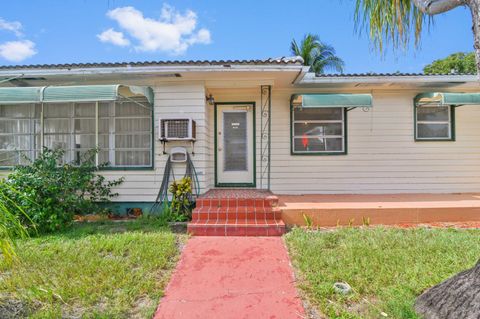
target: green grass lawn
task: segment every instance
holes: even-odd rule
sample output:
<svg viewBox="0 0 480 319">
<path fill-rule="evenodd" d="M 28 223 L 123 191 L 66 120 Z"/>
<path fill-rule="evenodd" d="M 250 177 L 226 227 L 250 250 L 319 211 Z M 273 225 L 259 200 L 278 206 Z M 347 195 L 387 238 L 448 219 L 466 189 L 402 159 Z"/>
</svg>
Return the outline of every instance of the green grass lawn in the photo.
<svg viewBox="0 0 480 319">
<path fill-rule="evenodd" d="M 297 273 L 304 296 L 318 313 L 329 318 L 381 318 L 388 314 L 388 318 L 418 318 L 413 309 L 414 299 L 426 289 L 465 269 L 472 267 L 480 257 L 480 230 L 430 229 L 410 229 L 372 228 L 343 228 L 327 232 L 312 232 L 296 229 L 285 236 Z M 340 295 L 333 290 L 334 282 L 346 282 L 352 286 L 354 292 L 345 296 Z"/>
<path fill-rule="evenodd" d="M 15 305 L 29 309 L 28 317 L 36 318 L 150 318 L 157 305 L 179 252 L 179 244 L 184 240 L 184 236 L 175 235 L 167 229 L 152 225 L 152 220 L 129 222 L 101 222 L 77 224 L 67 231 L 59 234 L 28 239 L 20 241 L 17 248 L 20 261 L 10 265 L 0 259 L 0 308 Z"/>
</svg>

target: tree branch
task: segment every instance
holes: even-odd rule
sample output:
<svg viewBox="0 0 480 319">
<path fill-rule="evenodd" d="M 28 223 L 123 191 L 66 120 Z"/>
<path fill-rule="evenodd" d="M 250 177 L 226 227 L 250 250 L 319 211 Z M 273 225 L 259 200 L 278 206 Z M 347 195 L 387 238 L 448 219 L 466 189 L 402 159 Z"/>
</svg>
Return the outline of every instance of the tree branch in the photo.
<svg viewBox="0 0 480 319">
<path fill-rule="evenodd" d="M 418 8 L 424 13 L 429 15 L 433 15 L 445 12 L 455 8 L 459 6 L 466 5 L 468 0 L 413 0 L 414 4 Z"/>
</svg>

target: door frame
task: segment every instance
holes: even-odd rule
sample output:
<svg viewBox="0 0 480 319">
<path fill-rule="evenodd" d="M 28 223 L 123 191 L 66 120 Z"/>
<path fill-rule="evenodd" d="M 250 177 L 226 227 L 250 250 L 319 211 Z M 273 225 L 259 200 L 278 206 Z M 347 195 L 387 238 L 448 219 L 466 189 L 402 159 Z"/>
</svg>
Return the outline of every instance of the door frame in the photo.
<svg viewBox="0 0 480 319">
<path fill-rule="evenodd" d="M 256 188 L 256 102 L 215 102 L 214 105 L 214 167 L 215 183 L 215 187 L 249 187 Z M 248 105 L 252 106 L 253 114 L 253 133 L 252 131 L 253 144 L 252 149 L 253 147 L 253 181 L 250 183 L 218 183 L 218 175 L 217 168 L 218 158 L 217 135 L 217 117 L 218 113 L 217 110 L 217 106 L 221 106 L 224 105 Z"/>
</svg>

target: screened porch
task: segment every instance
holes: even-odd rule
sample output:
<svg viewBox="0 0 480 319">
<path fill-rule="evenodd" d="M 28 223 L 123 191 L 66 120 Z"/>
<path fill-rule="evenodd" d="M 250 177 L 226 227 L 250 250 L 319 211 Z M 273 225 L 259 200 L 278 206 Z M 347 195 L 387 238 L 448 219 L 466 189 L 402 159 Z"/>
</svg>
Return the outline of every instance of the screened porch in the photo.
<svg viewBox="0 0 480 319">
<path fill-rule="evenodd" d="M 65 150 L 64 162 L 79 162 L 83 154 L 92 149 L 97 149 L 96 160 L 97 164 L 108 163 L 108 167 L 117 169 L 134 168 L 152 168 L 153 148 L 153 93 L 150 88 L 115 85 L 97 85 L 93 86 L 33 87 L 0 87 L 0 167 L 6 168 L 19 164 L 24 164 L 38 157 L 43 148 Z"/>
</svg>

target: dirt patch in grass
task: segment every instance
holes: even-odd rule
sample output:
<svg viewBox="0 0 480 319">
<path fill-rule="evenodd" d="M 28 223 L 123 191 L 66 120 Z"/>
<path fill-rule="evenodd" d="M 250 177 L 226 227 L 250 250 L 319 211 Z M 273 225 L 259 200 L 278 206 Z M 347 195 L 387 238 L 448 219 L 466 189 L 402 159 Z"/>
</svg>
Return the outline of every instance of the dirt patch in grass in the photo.
<svg viewBox="0 0 480 319">
<path fill-rule="evenodd" d="M 23 318 L 27 317 L 31 310 L 24 301 L 13 299 L 3 295 L 0 299 L 0 318 L 7 319 L 12 319 Z"/>
<path fill-rule="evenodd" d="M 143 296 L 139 298 L 138 298 L 133 305 L 133 306 L 129 313 L 128 317 L 132 319 L 138 319 L 145 318 L 150 314 L 156 310 L 157 305 L 158 301 L 153 299 L 148 296 Z"/>
</svg>

